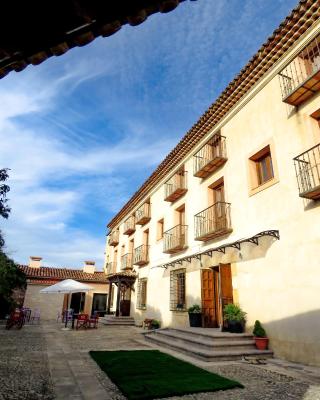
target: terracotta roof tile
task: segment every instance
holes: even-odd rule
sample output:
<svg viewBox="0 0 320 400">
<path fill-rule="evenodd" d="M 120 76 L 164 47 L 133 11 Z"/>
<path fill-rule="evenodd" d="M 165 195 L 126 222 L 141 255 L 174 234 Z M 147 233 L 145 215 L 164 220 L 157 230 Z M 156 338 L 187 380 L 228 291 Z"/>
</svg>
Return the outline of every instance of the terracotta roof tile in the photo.
<svg viewBox="0 0 320 400">
<path fill-rule="evenodd" d="M 26 265 L 19 265 L 19 267 L 26 275 L 28 279 L 41 280 L 45 280 L 47 279 L 52 280 L 56 280 L 73 279 L 79 281 L 88 282 L 92 282 L 107 283 L 107 275 L 103 272 L 85 273 L 81 270 L 62 268 L 48 267 L 32 268 Z"/>
</svg>

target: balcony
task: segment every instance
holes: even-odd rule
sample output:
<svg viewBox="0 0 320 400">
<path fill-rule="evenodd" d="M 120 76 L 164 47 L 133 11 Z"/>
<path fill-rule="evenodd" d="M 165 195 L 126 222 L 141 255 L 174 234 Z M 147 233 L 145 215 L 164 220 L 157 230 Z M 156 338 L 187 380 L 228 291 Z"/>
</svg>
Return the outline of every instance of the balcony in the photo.
<svg viewBox="0 0 320 400">
<path fill-rule="evenodd" d="M 133 216 L 131 216 L 125 220 L 124 225 L 124 229 L 123 234 L 127 235 L 131 235 L 134 231 L 135 233 L 135 217 Z"/>
<path fill-rule="evenodd" d="M 315 200 L 320 199 L 320 143 L 305 152 L 294 158 L 294 162 L 299 191 L 299 196 L 305 198 Z"/>
<path fill-rule="evenodd" d="M 217 202 L 215 204 L 195 215 L 195 240 L 202 241 L 207 241 L 212 239 L 232 232 L 230 214 L 230 210 L 231 204 L 223 202 Z"/>
<path fill-rule="evenodd" d="M 132 253 L 127 253 L 121 257 L 121 270 L 133 269 L 133 265 L 132 261 L 133 261 Z"/>
<path fill-rule="evenodd" d="M 146 245 L 142 245 L 134 249 L 134 253 L 133 264 L 136 265 L 141 266 L 145 265 L 149 263 L 149 246 Z"/>
<path fill-rule="evenodd" d="M 144 203 L 143 205 L 136 210 L 135 216 L 136 224 L 139 225 L 144 225 L 148 222 L 149 222 L 151 218 L 150 209 L 150 204 L 148 203 Z"/>
<path fill-rule="evenodd" d="M 209 175 L 215 171 L 220 167 L 227 161 L 226 146 L 226 138 L 220 134 L 216 134 L 193 156 L 194 164 L 194 176 L 202 178 L 205 178 Z"/>
<path fill-rule="evenodd" d="M 187 172 L 182 169 L 183 170 L 180 170 L 175 174 L 165 183 L 164 188 L 165 189 L 164 200 L 169 202 L 173 202 L 184 195 L 187 191 Z"/>
<path fill-rule="evenodd" d="M 320 36 L 318 36 L 307 45 L 283 70 L 279 74 L 280 84 L 283 102 L 287 103 L 294 106 L 297 106 L 312 96 L 316 92 L 320 90 Z"/>
<path fill-rule="evenodd" d="M 165 232 L 164 233 L 163 252 L 169 254 L 173 254 L 181 251 L 187 247 L 187 230 L 188 226 L 186 225 L 180 225 L 180 224 Z"/>
<path fill-rule="evenodd" d="M 116 262 L 109 262 L 108 264 L 107 262 L 106 269 L 106 275 L 111 274 L 116 272 L 116 268 L 117 264 Z"/>
<path fill-rule="evenodd" d="M 117 246 L 119 242 L 119 230 L 115 230 L 110 232 L 109 237 L 108 244 L 111 246 Z"/>
</svg>

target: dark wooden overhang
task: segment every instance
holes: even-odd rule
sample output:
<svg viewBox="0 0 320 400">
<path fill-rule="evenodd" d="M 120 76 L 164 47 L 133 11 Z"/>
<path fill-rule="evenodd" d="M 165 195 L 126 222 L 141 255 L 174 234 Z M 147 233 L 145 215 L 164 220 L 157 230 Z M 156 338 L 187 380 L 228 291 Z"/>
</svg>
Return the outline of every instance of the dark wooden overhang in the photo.
<svg viewBox="0 0 320 400">
<path fill-rule="evenodd" d="M 59 56 L 76 46 L 83 46 L 100 36 L 106 37 L 115 33 L 124 25 L 129 24 L 133 26 L 138 25 L 146 20 L 148 16 L 158 12 L 165 13 L 172 10 L 185 0 L 112 0 L 107 1 L 97 0 L 54 0 L 40 2 L 32 1 L 21 1 L 14 0 L 3 2 L 1 9 L 2 20 L 0 26 L 0 79 L 13 70 L 20 71 L 30 64 L 37 65 L 52 56 Z"/>
<path fill-rule="evenodd" d="M 219 252 L 225 254 L 227 248 L 233 248 L 239 251 L 241 250 L 241 245 L 244 243 L 250 243 L 257 246 L 259 245 L 259 239 L 263 237 L 268 236 L 272 237 L 277 240 L 281 238 L 278 230 L 266 230 L 268 231 L 263 231 L 251 237 L 238 240 L 230 243 L 226 243 L 220 246 L 213 248 L 207 249 L 201 252 L 196 253 L 174 260 L 174 261 L 153 267 L 154 268 L 158 268 L 160 267 L 166 269 L 169 267 L 175 267 L 176 264 L 182 265 L 183 262 L 191 263 L 192 259 L 197 259 L 201 261 L 202 256 L 209 256 L 211 257 L 214 252 Z"/>
<path fill-rule="evenodd" d="M 118 272 L 110 274 L 106 277 L 110 284 L 111 283 L 123 285 L 129 288 L 133 288 L 133 286 L 137 277 L 137 276 L 134 272 L 130 271 L 121 271 L 123 272 Z"/>
</svg>

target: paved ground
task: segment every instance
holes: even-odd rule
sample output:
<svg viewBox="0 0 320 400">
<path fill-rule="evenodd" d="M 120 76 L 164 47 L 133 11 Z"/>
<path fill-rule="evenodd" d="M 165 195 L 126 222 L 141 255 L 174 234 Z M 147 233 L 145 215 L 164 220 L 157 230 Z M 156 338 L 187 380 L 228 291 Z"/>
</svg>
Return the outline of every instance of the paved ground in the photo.
<svg viewBox="0 0 320 400">
<path fill-rule="evenodd" d="M 13 330 L 5 331 L 3 326 L 0 326 L 0 400 L 31 399 L 47 400 L 52 399 L 84 399 L 88 400 L 99 399 L 118 400 L 125 399 L 108 378 L 97 366 L 88 354 L 88 350 L 141 349 L 151 349 L 150 345 L 145 343 L 140 334 L 141 329 L 133 327 L 100 326 L 98 330 L 76 331 L 62 331 L 60 324 L 43 324 L 39 326 L 26 326 L 20 331 Z M 226 362 L 222 364 L 197 362 L 195 363 L 204 368 L 239 381 L 245 385 L 245 389 L 237 389 L 229 391 L 182 396 L 178 399 L 209 400 L 265 400 L 269 399 L 278 400 L 320 400 L 320 376 L 319 369 L 283 362 L 279 360 L 273 360 L 264 365 L 254 365 L 244 362 Z M 186 356 L 178 357 L 190 361 Z M 167 353 L 178 355 L 171 351 Z"/>
</svg>

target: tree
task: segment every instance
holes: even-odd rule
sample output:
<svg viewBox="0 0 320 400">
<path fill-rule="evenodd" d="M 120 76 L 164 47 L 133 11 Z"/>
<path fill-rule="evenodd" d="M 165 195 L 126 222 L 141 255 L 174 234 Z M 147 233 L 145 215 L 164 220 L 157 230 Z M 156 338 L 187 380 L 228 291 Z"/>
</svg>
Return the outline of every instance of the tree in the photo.
<svg viewBox="0 0 320 400">
<path fill-rule="evenodd" d="M 4 240 L 0 230 L 0 318 L 13 307 L 16 305 L 12 295 L 14 290 L 18 288 L 24 288 L 26 285 L 26 277 L 23 271 L 18 268 L 17 264 L 6 255 L 3 250 L 4 244 Z M 0 216 L 7 219 L 11 210 L 7 203 L 8 201 L 6 197 L 7 193 L 10 191 L 10 187 L 4 183 L 0 183 Z M 8 169 L 0 169 L 0 182 L 5 182 L 9 178 Z"/>
<path fill-rule="evenodd" d="M 8 192 L 10 191 L 10 187 L 6 184 L 5 183 L 1 183 L 0 186 L 0 214 L 3 218 L 7 219 L 11 210 L 7 203 L 8 201 L 7 197 L 6 197 Z M 4 182 L 9 178 L 8 170 L 9 169 L 5 168 L 4 169 L 0 169 L 0 182 Z M 0 231 L 0 251 L 1 251 L 4 245 L 4 241 L 1 230 Z"/>
</svg>

